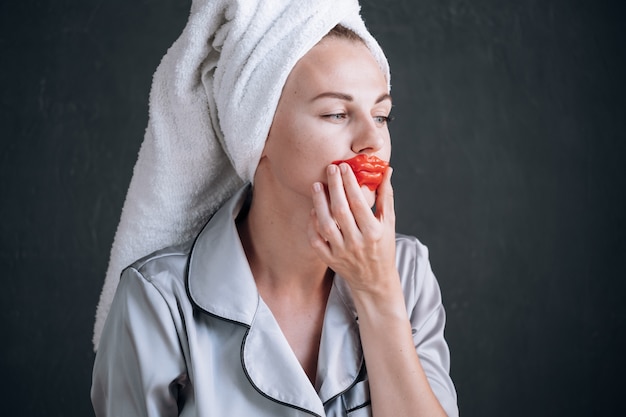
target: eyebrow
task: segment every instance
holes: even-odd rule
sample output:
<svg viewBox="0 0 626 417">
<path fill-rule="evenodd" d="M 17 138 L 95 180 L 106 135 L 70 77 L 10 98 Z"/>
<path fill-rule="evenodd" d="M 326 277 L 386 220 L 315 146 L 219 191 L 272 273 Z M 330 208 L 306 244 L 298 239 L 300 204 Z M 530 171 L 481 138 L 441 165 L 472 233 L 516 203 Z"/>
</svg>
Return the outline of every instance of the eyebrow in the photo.
<svg viewBox="0 0 626 417">
<path fill-rule="evenodd" d="M 336 92 L 323 92 L 310 100 L 313 101 L 323 98 L 334 98 L 350 102 L 354 100 L 353 96 L 344 93 Z M 385 100 L 393 101 L 391 95 L 386 93 L 378 97 L 375 103 L 377 104 Z"/>
</svg>

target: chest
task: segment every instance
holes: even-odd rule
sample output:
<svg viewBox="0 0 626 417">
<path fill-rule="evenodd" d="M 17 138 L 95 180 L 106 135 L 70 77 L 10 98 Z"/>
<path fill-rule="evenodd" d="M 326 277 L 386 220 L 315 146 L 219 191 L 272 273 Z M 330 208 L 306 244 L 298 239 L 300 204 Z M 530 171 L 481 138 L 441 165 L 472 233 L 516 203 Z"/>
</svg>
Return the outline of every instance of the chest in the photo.
<svg viewBox="0 0 626 417">
<path fill-rule="evenodd" d="M 317 390 L 304 371 L 297 356 L 282 333 L 276 320 L 271 320 L 269 309 L 261 308 L 253 326 L 249 328 L 208 315 L 202 314 L 195 318 L 195 333 L 187 339 L 189 345 L 185 347 L 187 368 L 190 383 L 181 394 L 181 401 L 184 405 L 180 415 L 187 416 L 238 415 L 273 416 L 308 416 L 313 415 L 333 417 L 348 416 L 370 416 L 369 391 L 366 374 L 360 371 L 361 358 L 341 356 L 343 349 L 328 352 L 322 343 L 319 359 L 319 374 L 320 386 Z M 338 347 L 343 343 L 340 337 L 336 339 Z"/>
</svg>

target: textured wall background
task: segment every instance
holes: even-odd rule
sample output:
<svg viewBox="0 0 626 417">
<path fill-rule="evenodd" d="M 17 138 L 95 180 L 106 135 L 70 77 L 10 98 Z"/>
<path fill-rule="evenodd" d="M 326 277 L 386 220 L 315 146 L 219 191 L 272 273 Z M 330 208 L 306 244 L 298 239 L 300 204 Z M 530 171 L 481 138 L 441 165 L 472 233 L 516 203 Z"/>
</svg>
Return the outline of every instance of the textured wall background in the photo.
<svg viewBox="0 0 626 417">
<path fill-rule="evenodd" d="M 398 231 L 416 235 L 429 246 L 448 312 L 447 336 L 452 352 L 452 370 L 463 416 L 620 415 L 626 349 L 625 262 L 626 258 L 626 54 L 621 2 L 606 0 L 520 0 L 512 3 L 493 0 L 363 1 L 363 15 L 388 54 L 392 68 L 395 121 L 392 125 Z M 30 1 L 0 3 L 1 86 L 0 204 L 1 327 L 4 336 L 0 351 L 3 414 L 29 416 L 91 416 L 89 397 L 93 316 L 124 196 L 147 120 L 147 101 L 152 72 L 185 23 L 190 1 L 161 0 L 119 1 L 74 0 Z"/>
</svg>

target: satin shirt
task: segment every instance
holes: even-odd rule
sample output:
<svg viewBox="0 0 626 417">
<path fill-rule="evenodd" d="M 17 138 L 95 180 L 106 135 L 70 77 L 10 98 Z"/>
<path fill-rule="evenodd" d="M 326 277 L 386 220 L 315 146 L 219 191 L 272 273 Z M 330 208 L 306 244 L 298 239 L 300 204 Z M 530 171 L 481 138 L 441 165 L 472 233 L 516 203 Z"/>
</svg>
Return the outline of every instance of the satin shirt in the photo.
<svg viewBox="0 0 626 417">
<path fill-rule="evenodd" d="M 318 357 L 316 383 L 312 384 L 302 368 L 268 307 L 259 295 L 236 228 L 235 220 L 250 190 L 244 187 L 212 217 L 194 242 L 161 250 L 131 265 L 123 273 L 106 322 L 94 364 L 91 396 L 96 416 L 163 416 L 209 417 L 245 416 L 266 417 L 289 416 L 371 416 L 367 371 L 360 342 L 358 320 L 348 285 L 335 275 L 326 308 Z M 414 238 L 398 235 L 396 255 L 408 314 L 412 325 L 414 344 L 431 387 L 449 416 L 457 416 L 456 393 L 449 375 L 449 351 L 443 336 L 445 317 L 438 285 L 430 267 L 426 248 Z"/>
</svg>

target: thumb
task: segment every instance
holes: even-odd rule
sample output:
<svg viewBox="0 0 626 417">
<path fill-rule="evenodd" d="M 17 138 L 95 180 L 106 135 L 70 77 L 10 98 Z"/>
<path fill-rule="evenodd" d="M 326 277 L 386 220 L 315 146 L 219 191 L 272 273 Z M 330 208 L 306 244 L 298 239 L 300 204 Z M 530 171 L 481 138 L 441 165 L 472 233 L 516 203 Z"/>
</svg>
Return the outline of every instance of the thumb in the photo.
<svg viewBox="0 0 626 417">
<path fill-rule="evenodd" d="M 376 216 L 379 220 L 395 222 L 395 213 L 393 189 L 391 183 L 391 179 L 393 168 L 389 166 L 385 171 L 382 182 L 377 191 L 376 196 Z"/>
</svg>

